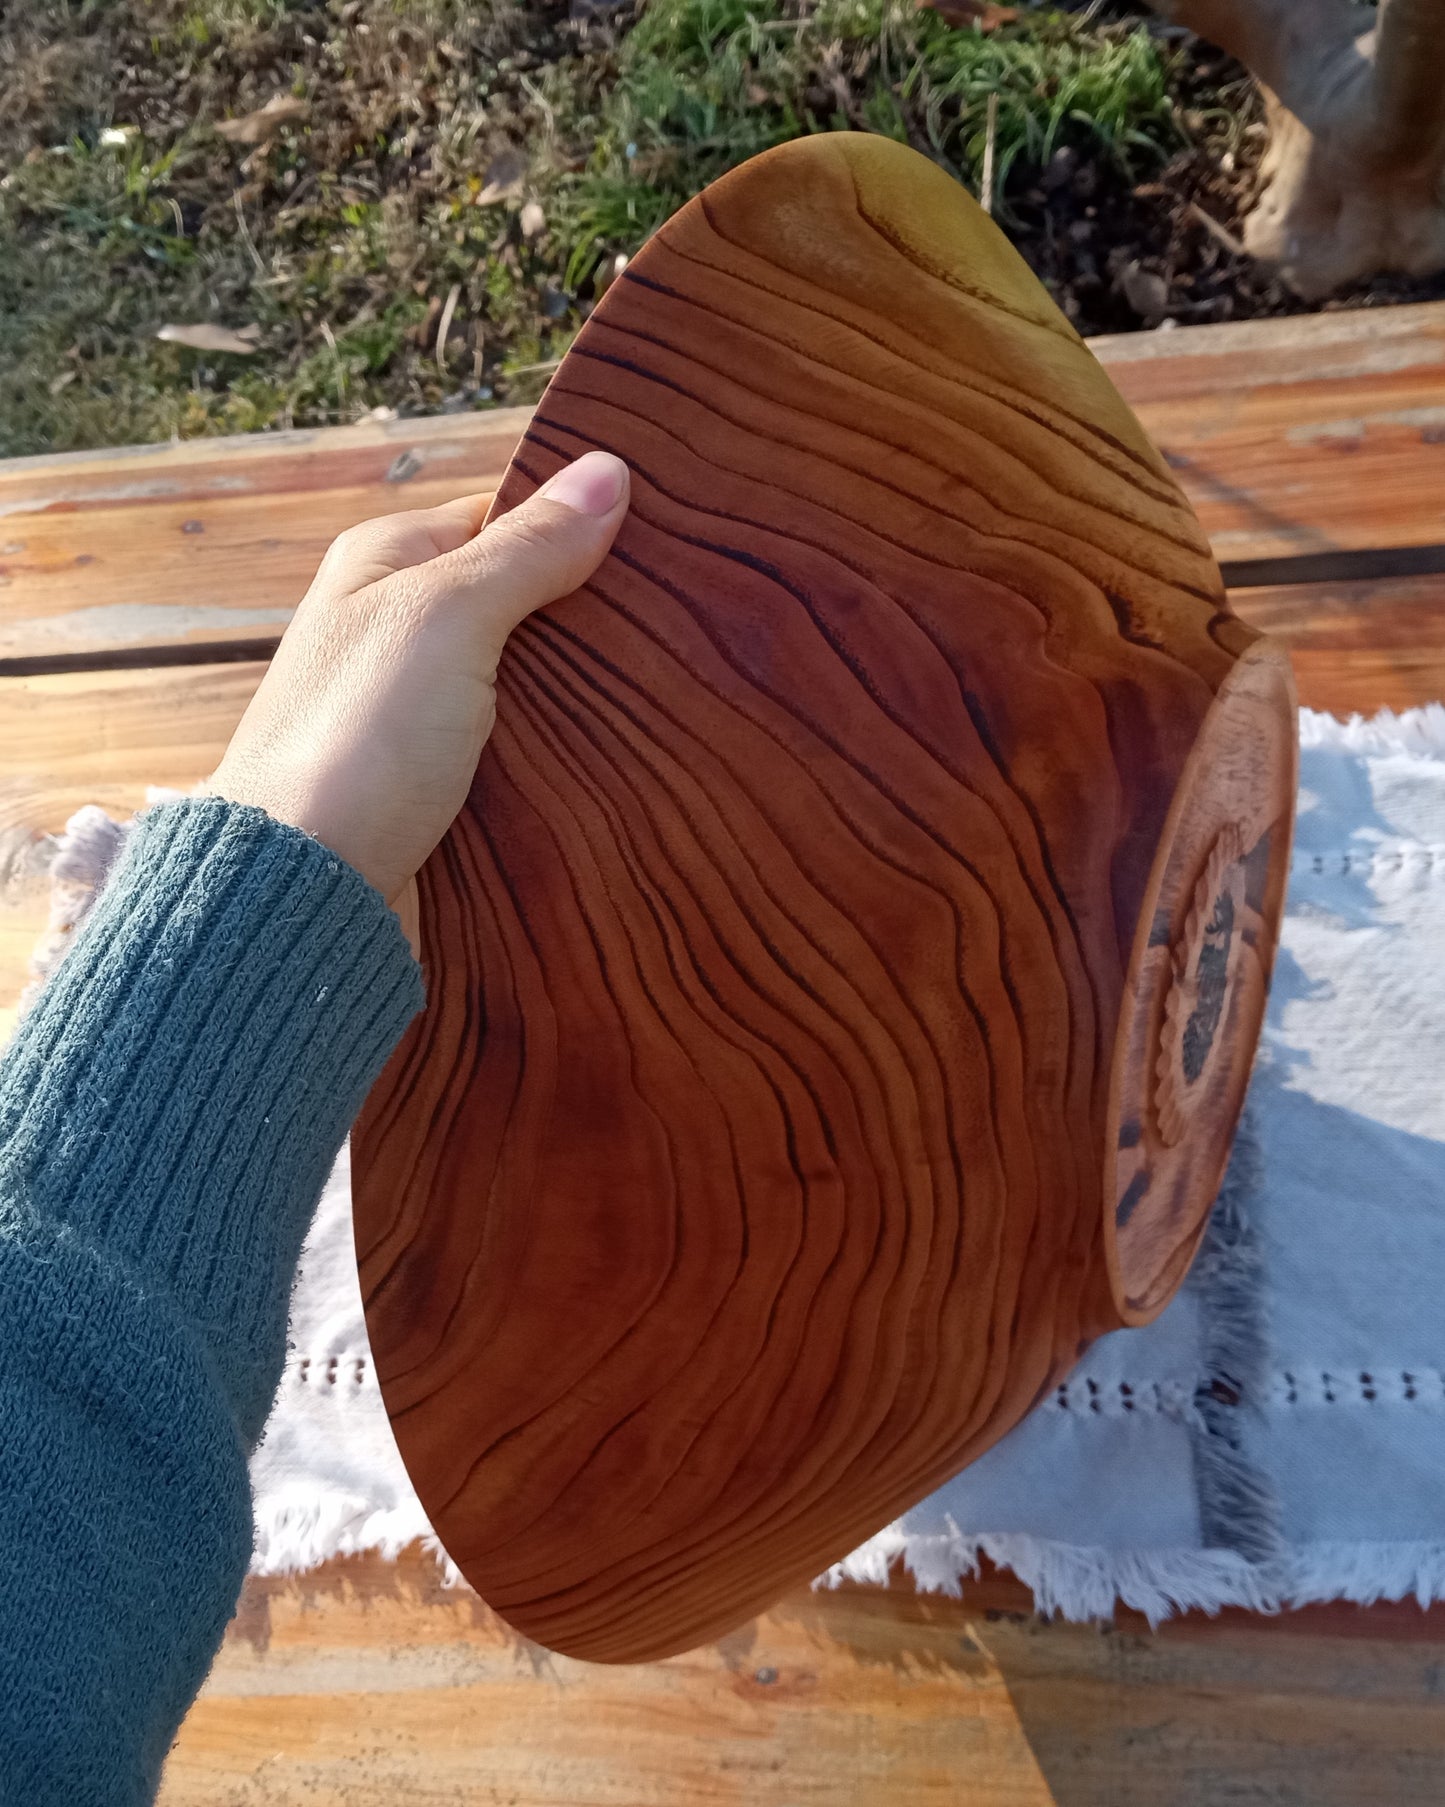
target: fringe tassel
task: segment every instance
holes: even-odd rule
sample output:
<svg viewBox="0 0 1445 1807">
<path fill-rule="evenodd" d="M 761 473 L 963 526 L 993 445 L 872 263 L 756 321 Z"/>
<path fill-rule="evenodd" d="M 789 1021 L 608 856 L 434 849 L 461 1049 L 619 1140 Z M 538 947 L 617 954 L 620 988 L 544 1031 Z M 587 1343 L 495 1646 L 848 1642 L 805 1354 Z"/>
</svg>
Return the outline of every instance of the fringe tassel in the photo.
<svg viewBox="0 0 1445 1807">
<path fill-rule="evenodd" d="M 1344 1600 L 1362 1605 L 1413 1598 L 1423 1608 L 1445 1599 L 1445 1545 L 1417 1543 L 1317 1543 L 1291 1554 L 1286 1594 L 1290 1606 Z"/>
<path fill-rule="evenodd" d="M 28 1010 L 41 986 L 52 974 L 102 888 L 128 837 L 130 821 L 113 819 L 97 805 L 87 805 L 72 814 L 61 833 L 51 838 L 38 866 L 51 880 L 47 928 L 30 957 L 31 980 L 20 998 L 20 1014 Z M 147 788 L 147 805 L 177 799 L 186 793 L 155 786 Z"/>
<path fill-rule="evenodd" d="M 1257 1196 L 1262 1182 L 1262 1162 L 1253 1104 L 1246 1105 L 1224 1181 L 1189 1283 L 1201 1295 L 1204 1311 L 1203 1372 L 1193 1400 L 1192 1441 L 1202 1542 L 1207 1550 L 1228 1550 L 1267 1570 L 1284 1556 L 1278 1499 L 1270 1479 L 1244 1454 L 1240 1414 L 1260 1411 L 1268 1381 L 1270 1349 L 1264 1302 L 1264 1265 L 1249 1216 L 1249 1201 Z"/>
<path fill-rule="evenodd" d="M 1300 744 L 1303 749 L 1330 749 L 1368 755 L 1404 754 L 1430 758 L 1445 758 L 1445 705 L 1433 703 L 1399 713 L 1385 709 L 1367 720 L 1356 713 L 1345 722 L 1332 715 L 1301 709 L 1300 714 Z"/>
<path fill-rule="evenodd" d="M 296 1573 L 315 1568 L 333 1556 L 375 1551 L 390 1561 L 409 1545 L 435 1536 L 418 1502 L 411 1500 L 391 1508 L 377 1509 L 361 1496 L 328 1493 L 303 1499 L 268 1497 L 256 1503 L 255 1539 L 250 1572 L 262 1575 Z"/>
<path fill-rule="evenodd" d="M 1213 1613 L 1230 1604 L 1273 1613 L 1283 1605 L 1277 1573 L 1272 1582 L 1257 1565 L 1232 1550 L 1119 1550 L 1062 1544 L 1015 1533 L 909 1537 L 896 1524 L 829 1569 L 814 1585 L 830 1589 L 846 1581 L 887 1584 L 896 1565 L 909 1572 L 919 1590 L 960 1597 L 964 1580 L 978 1577 L 983 1558 L 996 1567 L 1011 1570 L 1033 1593 L 1037 1613 L 1076 1622 L 1108 1620 L 1121 1604 L 1143 1614 L 1153 1628 L 1181 1611 L 1198 1610 Z"/>
<path fill-rule="evenodd" d="M 1257 1564 L 1233 1551 L 1169 1549 L 1124 1551 L 1062 1544 L 1011 1534 L 909 1537 L 895 1524 L 830 1569 L 813 1585 L 828 1589 L 848 1581 L 887 1585 L 898 1566 L 912 1575 L 919 1590 L 960 1597 L 964 1580 L 977 1578 L 982 1559 L 1013 1572 L 1033 1592 L 1038 1613 L 1078 1623 L 1108 1620 L 1120 1605 L 1140 1612 L 1154 1628 L 1179 1612 L 1195 1610 L 1213 1614 L 1229 1606 L 1268 1614 L 1338 1599 L 1362 1605 L 1413 1599 L 1423 1608 L 1445 1599 L 1445 1544 L 1323 1543 L 1287 1550 L 1269 1563 Z"/>
</svg>

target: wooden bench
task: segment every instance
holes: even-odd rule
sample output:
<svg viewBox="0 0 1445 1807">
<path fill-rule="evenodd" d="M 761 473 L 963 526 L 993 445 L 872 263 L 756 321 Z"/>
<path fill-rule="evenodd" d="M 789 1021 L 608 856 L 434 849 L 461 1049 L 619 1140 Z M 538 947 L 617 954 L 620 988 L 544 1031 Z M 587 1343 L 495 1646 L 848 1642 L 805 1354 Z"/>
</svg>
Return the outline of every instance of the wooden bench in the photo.
<svg viewBox="0 0 1445 1807">
<path fill-rule="evenodd" d="M 397 1565 L 362 1557 L 287 1580 L 251 1580 L 206 1691 L 187 1720 L 161 1798 L 168 1806 L 302 1800 L 348 1807 L 445 1800 L 537 1807 L 971 1803 L 975 1807 L 1219 1807 L 1226 1801 L 1433 1807 L 1445 1791 L 1445 1613 L 1403 1606 L 1318 1608 L 1268 1621 L 1237 1613 L 1176 1621 L 1153 1635 L 1129 1614 L 1104 1629 L 1042 1624 L 1012 1579 L 989 1576 L 956 1602 L 895 1587 L 796 1597 L 728 1640 L 673 1662 L 633 1669 L 591 1669 L 520 1646 L 468 1592 L 444 1593 L 430 1558 L 411 1550 Z M 45 911 L 44 843 L 83 802 L 129 813 L 152 784 L 189 788 L 212 769 L 327 541 L 356 519 L 495 485 L 525 416 L 497 413 L 12 462 L 0 468 L 0 1034 L 12 1017 Z M 1426 306 L 1099 340 L 1095 347 L 1184 482 L 1216 547 L 1240 612 L 1290 645 L 1304 703 L 1345 714 L 1445 699 L 1445 306 Z"/>
</svg>

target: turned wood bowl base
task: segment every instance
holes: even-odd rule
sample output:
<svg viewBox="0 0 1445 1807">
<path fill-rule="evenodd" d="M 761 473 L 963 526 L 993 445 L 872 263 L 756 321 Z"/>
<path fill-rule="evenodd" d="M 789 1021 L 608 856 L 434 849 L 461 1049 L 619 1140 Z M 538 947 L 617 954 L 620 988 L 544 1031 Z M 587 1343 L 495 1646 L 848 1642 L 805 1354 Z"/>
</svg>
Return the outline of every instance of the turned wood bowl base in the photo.
<svg viewBox="0 0 1445 1807">
<path fill-rule="evenodd" d="M 1175 796 L 1137 930 L 1117 1037 L 1110 1100 L 1110 1154 L 1103 1195 L 1115 1203 L 1104 1232 L 1113 1305 L 1125 1326 L 1140 1326 L 1155 1317 L 1176 1291 L 1199 1245 L 1228 1160 L 1262 1024 L 1289 868 L 1293 808 L 1279 812 L 1279 799 L 1293 797 L 1298 782 L 1294 687 L 1286 655 L 1263 643 L 1236 665 L 1206 719 Z"/>
</svg>

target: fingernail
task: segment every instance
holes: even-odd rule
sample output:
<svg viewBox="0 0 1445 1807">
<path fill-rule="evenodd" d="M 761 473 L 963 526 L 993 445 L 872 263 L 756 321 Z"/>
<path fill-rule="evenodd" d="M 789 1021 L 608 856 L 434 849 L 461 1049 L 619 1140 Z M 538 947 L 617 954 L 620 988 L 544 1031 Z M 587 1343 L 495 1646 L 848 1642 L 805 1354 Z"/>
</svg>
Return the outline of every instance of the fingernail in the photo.
<svg viewBox="0 0 1445 1807">
<path fill-rule="evenodd" d="M 555 474 L 539 489 L 539 495 L 590 516 L 606 516 L 621 499 L 628 477 L 627 467 L 621 459 L 605 451 L 592 450 Z"/>
</svg>

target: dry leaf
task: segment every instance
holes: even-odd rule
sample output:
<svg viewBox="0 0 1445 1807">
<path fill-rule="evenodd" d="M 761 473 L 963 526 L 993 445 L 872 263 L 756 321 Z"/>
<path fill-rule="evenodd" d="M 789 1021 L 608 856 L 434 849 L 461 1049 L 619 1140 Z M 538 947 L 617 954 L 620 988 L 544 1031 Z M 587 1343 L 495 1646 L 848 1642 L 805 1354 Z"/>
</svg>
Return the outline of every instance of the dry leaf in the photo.
<svg viewBox="0 0 1445 1807">
<path fill-rule="evenodd" d="M 249 325 L 237 330 L 210 323 L 199 323 L 187 325 L 166 324 L 160 327 L 155 336 L 160 340 L 181 345 L 193 350 L 248 355 L 256 350 L 261 330 L 259 325 Z"/>
<path fill-rule="evenodd" d="M 215 122 L 214 128 L 218 135 L 232 143 L 255 146 L 265 143 L 286 123 L 304 118 L 310 109 L 305 99 L 283 92 L 274 96 L 261 108 L 238 118 Z"/>
<path fill-rule="evenodd" d="M 1143 318 L 1160 318 L 1168 311 L 1169 285 L 1161 275 L 1144 269 L 1137 260 L 1131 260 L 1121 272 L 1120 282 L 1125 298 L 1132 309 Z"/>
<path fill-rule="evenodd" d="M 1230 255 L 1243 258 L 1246 254 L 1245 247 L 1240 239 L 1220 222 L 1195 203 L 1189 202 L 1186 211 L 1216 239 Z"/>
<path fill-rule="evenodd" d="M 434 330 L 441 311 L 442 303 L 439 297 L 433 296 L 429 299 L 424 318 L 411 328 L 411 336 L 418 347 L 424 349 L 432 340 Z"/>
<path fill-rule="evenodd" d="M 612 259 L 603 261 L 594 275 L 594 296 L 599 299 L 626 268 L 629 260 L 625 253 L 617 253 Z"/>
<path fill-rule="evenodd" d="M 994 0 L 917 0 L 918 9 L 934 10 L 948 24 L 953 27 L 974 26 L 978 31 L 987 33 L 1016 20 L 1019 15 L 1019 7 L 994 3 Z"/>
<path fill-rule="evenodd" d="M 476 205 L 487 205 L 509 198 L 518 193 L 527 172 L 527 161 L 517 150 L 507 149 L 496 156 L 486 170 L 483 186 L 476 197 Z"/>
<path fill-rule="evenodd" d="M 521 210 L 520 219 L 521 230 L 525 238 L 531 239 L 540 235 L 545 228 L 546 218 L 542 205 L 535 201 L 528 201 Z"/>
<path fill-rule="evenodd" d="M 461 284 L 453 284 L 442 309 L 437 334 L 435 361 L 439 371 L 445 374 L 447 340 L 454 313 L 461 293 Z"/>
</svg>

